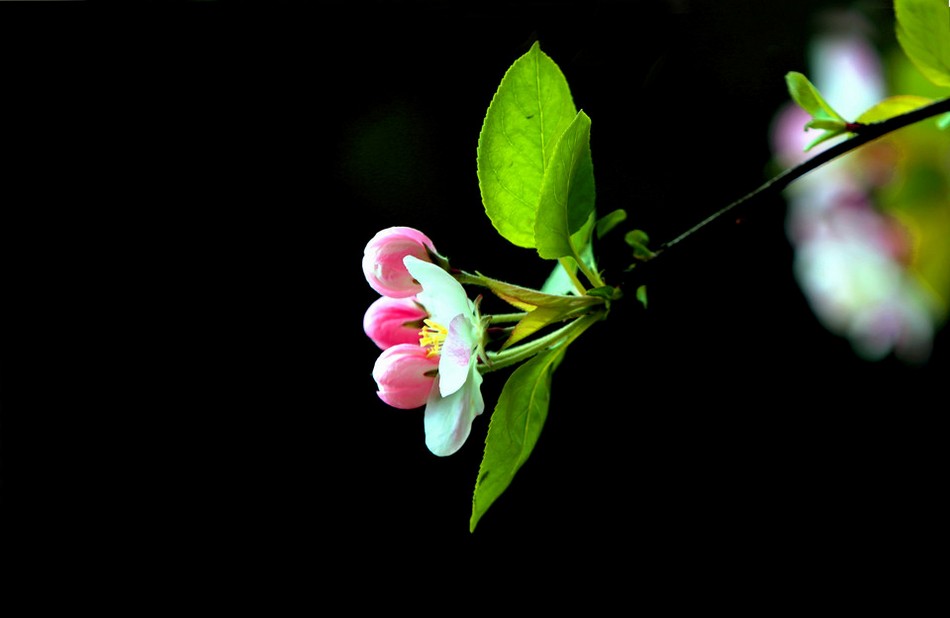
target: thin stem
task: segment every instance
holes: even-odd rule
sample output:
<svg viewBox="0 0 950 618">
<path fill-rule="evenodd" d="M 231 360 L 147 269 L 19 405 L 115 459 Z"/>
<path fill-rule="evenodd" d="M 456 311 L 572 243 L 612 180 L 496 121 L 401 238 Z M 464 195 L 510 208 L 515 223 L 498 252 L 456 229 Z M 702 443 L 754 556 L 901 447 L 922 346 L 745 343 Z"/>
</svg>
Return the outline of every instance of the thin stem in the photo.
<svg viewBox="0 0 950 618">
<path fill-rule="evenodd" d="M 950 97 L 909 112 L 880 122 L 861 125 L 860 130 L 855 136 L 837 144 L 794 167 L 786 170 L 769 180 L 751 192 L 719 210 L 673 239 L 660 246 L 651 259 L 653 259 L 667 250 L 737 208 L 768 195 L 779 193 L 794 181 L 828 162 L 865 144 L 903 127 L 950 111 Z"/>
<path fill-rule="evenodd" d="M 570 264 L 567 259 L 562 257 L 557 260 L 570 279 L 576 291 L 582 296 L 586 294 L 586 289 L 577 277 Z"/>
<path fill-rule="evenodd" d="M 591 284 L 595 287 L 602 287 L 605 285 L 596 271 L 591 271 L 577 253 L 574 249 L 574 258 L 579 268 Z M 572 247 L 573 250 L 573 243 L 571 243 Z"/>
<path fill-rule="evenodd" d="M 558 345 L 564 345 L 571 342 L 594 323 L 602 318 L 604 314 L 599 312 L 582 316 L 557 330 L 529 342 L 515 346 L 506 350 L 488 353 L 488 364 L 478 364 L 478 369 L 483 373 L 499 370 L 524 361 L 542 351 Z"/>
<path fill-rule="evenodd" d="M 517 312 L 519 313 L 497 314 L 493 314 L 487 317 L 490 317 L 489 324 L 495 324 L 517 322 L 521 320 L 528 313 L 524 312 Z"/>
</svg>

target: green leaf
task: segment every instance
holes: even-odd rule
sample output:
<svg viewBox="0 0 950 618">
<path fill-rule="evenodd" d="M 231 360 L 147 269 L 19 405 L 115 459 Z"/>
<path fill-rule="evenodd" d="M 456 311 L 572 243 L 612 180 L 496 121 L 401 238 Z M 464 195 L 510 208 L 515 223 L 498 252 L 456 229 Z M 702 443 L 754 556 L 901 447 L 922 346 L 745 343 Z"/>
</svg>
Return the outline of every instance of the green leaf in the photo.
<svg viewBox="0 0 950 618">
<path fill-rule="evenodd" d="M 512 305 L 525 311 L 531 311 L 539 307 L 548 307 L 573 311 L 589 308 L 601 302 L 595 298 L 582 296 L 555 295 L 512 284 L 480 275 L 479 274 L 477 280 L 471 282 L 487 286 L 495 295 Z"/>
<path fill-rule="evenodd" d="M 558 261 L 541 289 L 542 292 L 561 295 L 578 294 L 573 284 L 571 277 L 576 275 L 578 271 L 578 266 L 575 259 L 570 256 Z M 583 263 L 590 271 L 594 272 L 598 271 L 591 241 L 592 234 L 595 227 L 593 214 L 582 228 L 572 235 L 571 241 L 574 247 L 579 249 L 579 256 Z M 570 275 L 563 264 L 567 263 L 570 270 Z"/>
<path fill-rule="evenodd" d="M 649 237 L 647 233 L 642 230 L 634 229 L 625 234 L 624 241 L 632 247 L 641 246 L 646 246 L 649 242 Z"/>
<path fill-rule="evenodd" d="M 794 101 L 814 118 L 820 120 L 837 120 L 843 123 L 847 122 L 824 99 L 817 89 L 801 72 L 787 72 L 786 77 L 786 83 L 789 92 Z"/>
<path fill-rule="evenodd" d="M 575 317 L 588 312 L 592 307 L 604 303 L 600 298 L 589 296 L 555 294 L 531 289 L 479 275 L 468 282 L 487 286 L 496 296 L 527 313 L 516 325 L 502 347 L 504 349 L 533 334 L 548 325 Z"/>
<path fill-rule="evenodd" d="M 515 61 L 505 74 L 488 108 L 478 140 L 477 153 L 477 174 L 483 205 L 493 225 L 502 236 L 517 246 L 535 248 L 535 222 L 542 184 L 549 161 L 554 152 L 558 139 L 575 118 L 576 111 L 566 79 L 557 65 L 535 43 L 527 53 Z"/>
<path fill-rule="evenodd" d="M 913 95 L 898 95 L 889 97 L 879 102 L 856 118 L 855 122 L 866 124 L 881 122 L 906 113 L 927 105 L 933 102 L 931 98 Z"/>
<path fill-rule="evenodd" d="M 640 285 L 636 291 L 636 298 L 642 305 L 645 310 L 648 306 L 647 291 L 646 285 Z"/>
<path fill-rule="evenodd" d="M 589 310 L 589 306 L 563 304 L 559 306 L 540 306 L 530 311 L 518 322 L 501 348 L 503 350 L 528 337 L 548 326 L 581 315 Z"/>
<path fill-rule="evenodd" d="M 895 0 L 894 7 L 897 23 L 896 33 L 898 41 L 906 54 L 922 74 L 935 84 L 942 86 L 950 86 L 950 8 L 944 4 L 943 0 Z"/>
<path fill-rule="evenodd" d="M 603 237 L 620 223 L 627 219 L 627 215 L 625 209 L 616 209 L 598 220 L 596 224 L 596 234 L 598 239 Z"/>
<path fill-rule="evenodd" d="M 512 373 L 500 394 L 490 422 L 483 456 L 474 492 L 470 529 L 472 533 L 481 518 L 502 493 L 507 489 L 517 472 L 529 457 L 540 435 L 548 413 L 552 374 L 567 348 L 561 347 L 543 352 L 521 365 Z"/>
<path fill-rule="evenodd" d="M 819 129 L 825 131 L 804 148 L 806 152 L 825 141 L 846 133 L 847 121 L 827 103 L 818 90 L 804 75 L 798 72 L 790 72 L 785 75 L 788 90 L 794 101 L 812 116 L 812 120 L 805 124 L 805 129 Z"/>
<path fill-rule="evenodd" d="M 625 235 L 624 240 L 633 250 L 634 258 L 640 260 L 647 260 L 651 259 L 656 255 L 648 247 L 649 237 L 644 231 L 637 229 L 630 231 Z"/>
<path fill-rule="evenodd" d="M 571 235 L 582 227 L 594 210 L 595 191 L 590 146 L 590 118 L 581 110 L 558 140 L 543 180 L 535 223 L 535 241 L 540 258 L 551 259 L 576 255 L 577 248 L 571 244 Z"/>
<path fill-rule="evenodd" d="M 844 131 L 846 127 L 846 123 L 838 120 L 820 119 L 813 119 L 805 124 L 805 129 L 817 129 L 822 130 L 835 131 L 839 133 Z"/>
<path fill-rule="evenodd" d="M 833 138 L 837 137 L 846 133 L 843 127 L 841 129 L 830 131 L 825 131 L 805 147 L 803 151 L 807 152 L 819 144 Z"/>
<path fill-rule="evenodd" d="M 940 115 L 937 120 L 937 124 L 939 128 L 945 130 L 950 128 L 950 113 Z"/>
</svg>

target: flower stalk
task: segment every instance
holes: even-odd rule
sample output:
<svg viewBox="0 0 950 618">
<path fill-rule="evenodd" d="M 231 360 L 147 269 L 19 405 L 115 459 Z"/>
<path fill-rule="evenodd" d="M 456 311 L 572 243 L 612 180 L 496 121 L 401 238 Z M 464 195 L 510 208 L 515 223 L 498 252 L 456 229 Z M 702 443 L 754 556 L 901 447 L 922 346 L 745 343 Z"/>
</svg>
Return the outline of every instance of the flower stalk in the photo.
<svg viewBox="0 0 950 618">
<path fill-rule="evenodd" d="M 479 363 L 478 368 L 481 373 L 486 373 L 503 369 L 522 362 L 545 350 L 570 343 L 594 323 L 604 318 L 605 311 L 598 311 L 593 313 L 589 313 L 575 319 L 566 325 L 552 332 L 525 343 L 516 345 L 501 351 L 487 353 L 487 363 Z"/>
</svg>

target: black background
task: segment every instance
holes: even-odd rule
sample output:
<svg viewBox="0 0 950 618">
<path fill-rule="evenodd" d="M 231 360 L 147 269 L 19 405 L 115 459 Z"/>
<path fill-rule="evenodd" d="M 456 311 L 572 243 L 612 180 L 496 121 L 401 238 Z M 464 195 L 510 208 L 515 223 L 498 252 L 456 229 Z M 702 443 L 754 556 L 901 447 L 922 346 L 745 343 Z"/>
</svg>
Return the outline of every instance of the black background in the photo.
<svg viewBox="0 0 950 618">
<path fill-rule="evenodd" d="M 416 578 L 479 564 L 489 580 L 544 567 L 552 572 L 607 571 L 623 579 L 665 586 L 690 574 L 764 583 L 792 576 L 824 581 L 856 572 L 890 576 L 899 563 L 925 579 L 915 556 L 943 539 L 941 418 L 946 408 L 947 334 L 938 337 L 932 362 L 924 368 L 862 361 L 817 323 L 793 279 L 781 198 L 685 241 L 641 275 L 650 285 L 646 312 L 629 296 L 573 346 L 555 377 L 549 419 L 534 454 L 473 535 L 468 532 L 471 496 L 490 413 L 506 374 L 488 374 L 483 389 L 487 405 L 464 449 L 450 458 L 435 458 L 424 447 L 422 412 L 393 410 L 378 401 L 370 372 L 378 351 L 362 332 L 362 313 L 375 297 L 359 270 L 362 248 L 377 230 L 396 224 L 421 228 L 456 265 L 529 286 L 540 286 L 551 265 L 497 237 L 482 208 L 475 173 L 475 147 L 484 112 L 504 72 L 536 39 L 565 73 L 578 106 L 590 115 L 599 212 L 625 207 L 629 224 L 666 241 L 768 177 L 768 125 L 786 95 L 784 72 L 806 70 L 805 46 L 824 9 L 844 2 L 641 2 L 387 3 L 142 5 L 116 12 L 89 7 L 26 16 L 27 30 L 8 20 L 6 103 L 10 110 L 6 197 L 7 275 L 19 291 L 9 300 L 16 307 L 4 369 L 3 486 L 8 539 L 80 562 L 92 552 L 124 565 L 170 559 L 182 571 L 277 573 L 288 582 L 307 581 L 318 564 L 345 578 L 412 572 Z M 598 249 L 609 280 L 632 284 L 621 233 Z M 879 25 L 890 22 L 888 2 L 860 4 Z M 893 37 L 887 29 L 875 41 L 889 46 Z"/>
</svg>

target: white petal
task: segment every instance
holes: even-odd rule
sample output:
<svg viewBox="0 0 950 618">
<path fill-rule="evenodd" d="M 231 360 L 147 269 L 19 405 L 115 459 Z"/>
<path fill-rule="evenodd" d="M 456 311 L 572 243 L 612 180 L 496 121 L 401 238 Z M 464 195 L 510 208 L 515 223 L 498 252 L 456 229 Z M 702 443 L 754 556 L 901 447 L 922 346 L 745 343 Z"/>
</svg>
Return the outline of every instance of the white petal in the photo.
<svg viewBox="0 0 950 618">
<path fill-rule="evenodd" d="M 439 360 L 440 394 L 445 397 L 454 393 L 462 386 L 469 375 L 471 365 L 475 363 L 474 353 L 475 349 L 474 327 L 470 318 L 463 314 L 458 314 L 449 324 L 447 336 L 441 350 L 441 356 Z"/>
<path fill-rule="evenodd" d="M 471 316 L 474 312 L 474 305 L 468 298 L 463 286 L 453 277 L 439 266 L 419 259 L 413 256 L 405 256 L 404 264 L 411 275 L 422 287 L 423 291 L 417 294 L 417 298 L 436 322 L 447 327 L 449 322 L 456 316 L 461 313 Z"/>
<path fill-rule="evenodd" d="M 442 397 L 439 392 L 439 388 L 433 388 L 426 407 L 424 421 L 427 446 L 432 453 L 439 456 L 447 456 L 457 452 L 470 435 L 471 425 L 475 417 L 484 411 L 484 402 L 480 390 L 482 377 L 472 362 L 469 378 L 462 388 L 447 397 Z"/>
</svg>

